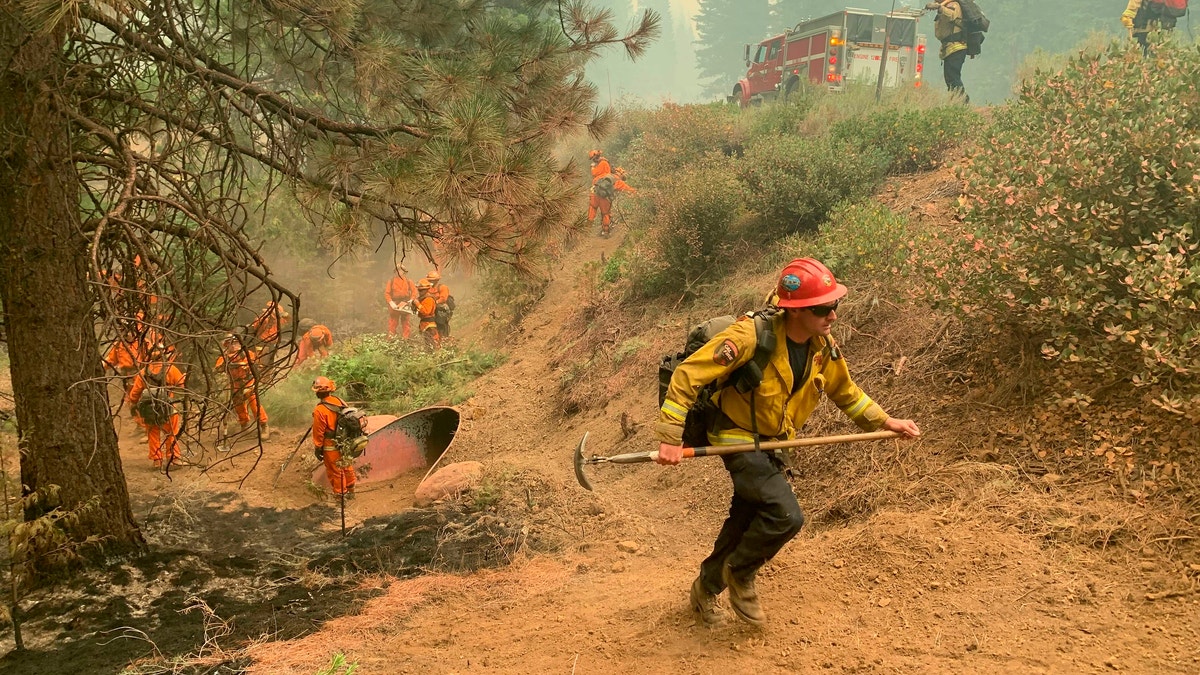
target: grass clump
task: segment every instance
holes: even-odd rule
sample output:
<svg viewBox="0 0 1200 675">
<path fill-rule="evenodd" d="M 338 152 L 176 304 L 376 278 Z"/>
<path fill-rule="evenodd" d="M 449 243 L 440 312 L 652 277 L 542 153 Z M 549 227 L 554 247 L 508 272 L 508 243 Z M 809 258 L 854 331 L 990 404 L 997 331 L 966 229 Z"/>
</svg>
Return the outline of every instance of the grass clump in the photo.
<svg viewBox="0 0 1200 675">
<path fill-rule="evenodd" d="M 284 381 L 269 391 L 264 400 L 274 424 L 302 424 L 310 418 L 316 400 L 310 389 L 312 379 L 319 375 L 330 377 L 338 384 L 337 394 L 344 400 L 373 413 L 399 415 L 435 404 L 457 405 L 474 394 L 469 388 L 470 382 L 502 362 L 498 353 L 449 345 L 438 351 L 425 351 L 419 339 L 391 341 L 380 335 L 364 335 L 340 343 L 329 357 L 310 368 L 297 369 Z"/>
</svg>

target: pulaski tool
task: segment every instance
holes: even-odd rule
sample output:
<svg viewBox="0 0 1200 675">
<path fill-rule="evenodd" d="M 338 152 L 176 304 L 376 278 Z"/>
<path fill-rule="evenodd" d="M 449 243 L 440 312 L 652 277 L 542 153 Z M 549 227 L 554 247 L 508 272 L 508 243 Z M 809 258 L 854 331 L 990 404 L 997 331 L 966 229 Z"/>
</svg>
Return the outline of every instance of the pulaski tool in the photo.
<svg viewBox="0 0 1200 675">
<path fill-rule="evenodd" d="M 772 441 L 719 446 L 687 447 L 683 448 L 683 458 L 727 455 L 758 450 L 770 450 L 849 443 L 901 438 L 902 434 L 890 431 L 879 431 L 867 433 L 807 438 L 779 441 Z M 576 478 L 582 487 L 590 491 L 594 489 L 584 470 L 585 466 L 600 464 L 629 464 L 653 462 L 657 460 L 658 451 L 635 452 L 609 456 L 593 455 L 589 457 L 584 454 L 589 433 L 585 433 L 574 452 L 574 467 Z"/>
</svg>

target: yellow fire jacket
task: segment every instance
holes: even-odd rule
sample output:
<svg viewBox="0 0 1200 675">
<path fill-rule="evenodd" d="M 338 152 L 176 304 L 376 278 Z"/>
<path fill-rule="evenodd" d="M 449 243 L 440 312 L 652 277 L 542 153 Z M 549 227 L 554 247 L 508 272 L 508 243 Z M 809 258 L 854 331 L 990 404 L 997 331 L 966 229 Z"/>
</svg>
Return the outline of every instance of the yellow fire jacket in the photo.
<svg viewBox="0 0 1200 675">
<path fill-rule="evenodd" d="M 792 439 L 815 409 L 823 392 L 864 431 L 878 430 L 889 416 L 851 380 L 846 363 L 832 339 L 816 336 L 810 340 L 806 380 L 793 394 L 792 389 L 796 377 L 789 364 L 783 314 L 772 318 L 777 345 L 765 370 L 763 382 L 753 393 L 760 438 Z M 738 321 L 695 352 L 674 371 L 655 429 L 659 441 L 681 445 L 684 421 L 704 385 L 716 381 L 723 383 L 737 368 L 752 360 L 757 342 L 754 321 L 746 319 Z M 709 442 L 715 446 L 753 442 L 749 393 L 743 394 L 731 386 L 721 388 L 713 399 L 721 411 L 736 427 L 709 430 Z"/>
<path fill-rule="evenodd" d="M 967 49 L 966 38 L 963 32 L 963 19 L 961 6 L 958 2 L 943 0 L 935 19 L 935 37 L 941 44 L 939 57 L 943 60 L 953 54 Z"/>
</svg>

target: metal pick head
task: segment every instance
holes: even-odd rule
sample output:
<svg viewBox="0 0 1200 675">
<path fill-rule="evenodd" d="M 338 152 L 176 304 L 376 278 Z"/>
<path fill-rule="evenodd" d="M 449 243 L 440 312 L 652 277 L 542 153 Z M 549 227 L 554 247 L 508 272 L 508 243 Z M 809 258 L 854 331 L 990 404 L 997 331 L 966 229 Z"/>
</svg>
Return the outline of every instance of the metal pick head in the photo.
<svg viewBox="0 0 1200 675">
<path fill-rule="evenodd" d="M 580 485 L 588 491 L 592 491 L 593 487 L 584 472 L 584 450 L 589 435 L 586 431 L 574 452 L 574 469 L 577 480 Z"/>
</svg>

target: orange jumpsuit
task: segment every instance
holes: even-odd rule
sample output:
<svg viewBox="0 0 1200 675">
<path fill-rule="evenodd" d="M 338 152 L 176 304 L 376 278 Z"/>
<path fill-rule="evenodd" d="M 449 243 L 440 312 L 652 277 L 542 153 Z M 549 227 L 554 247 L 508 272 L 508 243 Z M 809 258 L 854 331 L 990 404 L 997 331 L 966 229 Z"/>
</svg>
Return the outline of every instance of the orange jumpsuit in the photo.
<svg viewBox="0 0 1200 675">
<path fill-rule="evenodd" d="M 326 326 L 318 324 L 303 335 L 299 343 L 299 352 L 296 363 L 297 367 L 310 357 L 319 353 L 321 359 L 328 356 L 330 347 L 334 344 L 331 332 Z"/>
<path fill-rule="evenodd" d="M 427 346 L 436 349 L 440 347 L 441 337 L 435 320 L 437 303 L 432 293 L 423 293 L 416 304 L 419 321 L 419 330 L 425 338 Z"/>
<path fill-rule="evenodd" d="M 105 364 L 110 368 L 121 378 L 125 396 L 128 398 L 139 370 L 138 364 L 140 360 L 141 349 L 138 343 L 122 340 L 114 343 L 104 358 Z M 131 415 L 136 424 L 145 429 L 146 425 L 137 412 L 131 408 Z"/>
<path fill-rule="evenodd" d="M 256 382 L 251 365 L 257 358 L 253 352 L 240 350 L 230 357 L 223 355 L 217 358 L 215 369 L 225 371 L 230 381 L 231 398 L 239 424 L 244 428 L 249 425 L 252 415 L 256 417 L 260 426 L 266 427 L 269 417 L 257 398 Z"/>
<path fill-rule="evenodd" d="M 403 276 L 395 276 L 385 286 L 385 297 L 389 304 L 388 336 L 394 338 L 398 324 L 401 328 L 402 338 L 408 339 L 410 335 L 409 314 L 398 310 L 392 309 L 391 304 L 401 306 L 417 298 L 417 289 L 414 283 Z"/>
<path fill-rule="evenodd" d="M 164 424 L 156 425 L 147 424 L 149 457 L 156 467 L 161 465 L 165 454 L 173 461 L 179 457 L 177 438 L 181 428 L 181 415 L 175 411 Z M 138 373 L 127 399 L 131 405 L 137 404 L 147 387 L 146 374 L 156 379 L 161 377 L 165 387 L 183 389 L 185 381 L 184 375 L 176 366 L 161 362 L 149 363 L 144 370 Z M 174 400 L 174 392 L 170 392 L 170 398 Z"/>
<path fill-rule="evenodd" d="M 315 448 L 323 451 L 323 461 L 328 479 L 335 494 L 343 494 L 352 491 L 357 480 L 353 466 L 342 467 L 338 466 L 342 454 L 337 449 L 333 437 L 338 415 L 334 410 L 330 410 L 324 403 L 343 408 L 346 404 L 338 397 L 330 395 L 323 398 L 315 408 L 313 414 L 312 436 Z"/>
<path fill-rule="evenodd" d="M 596 195 L 594 191 L 590 194 L 589 201 L 588 220 L 589 224 L 593 222 L 598 209 L 602 216 L 602 226 L 606 227 L 610 221 L 609 211 L 611 207 L 611 200 L 602 198 Z M 607 159 L 601 157 L 601 160 L 591 168 L 593 187 L 602 178 L 611 174 L 611 166 Z"/>
<path fill-rule="evenodd" d="M 278 306 L 273 304 L 258 316 L 251 325 L 251 329 L 259 341 L 265 344 L 270 344 L 278 341 L 281 329 L 288 324 L 288 320 L 283 317 Z"/>
</svg>

